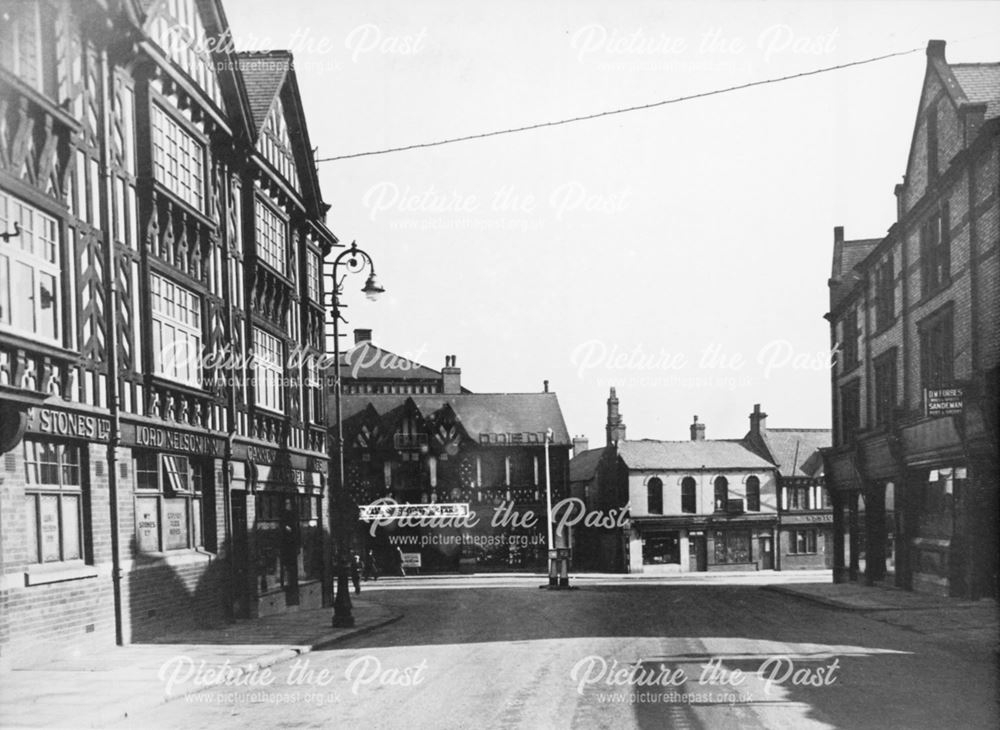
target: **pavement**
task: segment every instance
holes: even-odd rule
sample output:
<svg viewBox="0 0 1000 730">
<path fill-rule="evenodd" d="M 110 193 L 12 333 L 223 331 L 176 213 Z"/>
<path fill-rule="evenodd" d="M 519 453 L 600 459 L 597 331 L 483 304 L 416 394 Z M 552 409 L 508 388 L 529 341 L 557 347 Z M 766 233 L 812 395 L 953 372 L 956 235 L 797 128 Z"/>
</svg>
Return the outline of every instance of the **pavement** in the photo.
<svg viewBox="0 0 1000 730">
<path fill-rule="evenodd" d="M 99 728 L 166 703 L 213 686 L 242 687 L 258 685 L 270 667 L 393 623 L 403 617 L 399 611 L 363 595 L 352 597 L 355 627 L 332 628 L 332 608 L 302 610 L 253 620 L 242 620 L 222 626 L 175 632 L 144 643 L 120 647 L 116 646 L 84 655 L 33 663 L 20 663 L 0 674 L 0 728 Z"/>
<path fill-rule="evenodd" d="M 839 610 L 857 612 L 868 618 L 936 639 L 960 653 L 996 658 L 1000 644 L 1000 630 L 997 601 L 988 598 L 972 601 L 913 592 L 886 585 L 867 586 L 856 583 L 805 583 L 763 586 L 764 590 L 780 593 Z"/>
</svg>

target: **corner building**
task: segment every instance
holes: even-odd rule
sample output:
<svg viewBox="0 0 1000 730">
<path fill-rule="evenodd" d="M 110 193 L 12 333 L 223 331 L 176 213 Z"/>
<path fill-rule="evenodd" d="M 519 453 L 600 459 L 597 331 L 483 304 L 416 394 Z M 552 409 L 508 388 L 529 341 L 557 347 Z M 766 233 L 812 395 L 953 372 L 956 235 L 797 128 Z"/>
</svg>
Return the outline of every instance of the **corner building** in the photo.
<svg viewBox="0 0 1000 730">
<path fill-rule="evenodd" d="M 328 228 L 290 54 L 237 54 L 226 49 L 227 21 L 221 4 L 212 0 L 0 2 L 0 40 L 0 475 L 0 663 L 9 664 L 29 653 L 36 658 L 147 638 L 175 626 L 286 610 L 293 605 L 319 605 L 323 596 L 327 454 L 324 398 L 308 356 L 321 354 L 323 326 L 321 260 L 338 241 Z"/>
<path fill-rule="evenodd" d="M 823 451 L 834 510 L 834 568 L 836 581 L 890 582 L 912 590 L 972 598 L 997 594 L 998 376 L 1000 337 L 1000 63 L 948 63 L 944 41 L 931 40 L 927 48 L 927 60 L 903 182 L 896 186 L 897 219 L 883 239 L 845 240 L 842 227 L 835 228 L 828 318 L 831 343 L 839 355 L 832 371 L 833 447 Z"/>
</svg>

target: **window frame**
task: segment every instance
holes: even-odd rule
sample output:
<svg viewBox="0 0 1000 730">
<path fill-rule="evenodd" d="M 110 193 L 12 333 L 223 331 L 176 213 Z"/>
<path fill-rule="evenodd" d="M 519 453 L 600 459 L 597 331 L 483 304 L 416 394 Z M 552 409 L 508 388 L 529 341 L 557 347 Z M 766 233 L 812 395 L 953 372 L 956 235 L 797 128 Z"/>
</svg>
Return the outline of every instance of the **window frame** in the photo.
<svg viewBox="0 0 1000 730">
<path fill-rule="evenodd" d="M 283 414 L 285 405 L 285 375 L 284 364 L 285 360 L 284 343 L 281 338 L 274 335 L 260 327 L 254 326 L 253 331 L 254 406 L 278 414 Z M 277 353 L 277 358 L 263 356 L 264 354 L 271 355 Z M 276 347 L 270 346 L 273 341 Z M 262 342 L 265 346 L 262 352 Z"/>
<path fill-rule="evenodd" d="M 663 482 L 659 477 L 654 476 L 649 479 L 646 484 L 646 500 L 647 514 L 654 515 L 664 515 Z"/>
<path fill-rule="evenodd" d="M 62 241 L 63 233 L 61 220 L 35 205 L 4 190 L 0 190 L 0 230 L 12 232 L 14 222 L 20 226 L 20 234 L 5 241 L 0 238 L 0 281 L 3 285 L 0 303 L 0 330 L 30 337 L 52 345 L 61 346 L 64 335 L 63 309 L 64 301 L 62 264 L 63 260 Z M 25 270 L 31 273 L 28 299 L 32 304 L 25 305 L 21 296 L 26 288 L 14 286 L 14 282 L 23 281 Z M 42 332 L 40 324 L 50 319 L 51 327 Z M 51 308 L 51 317 L 42 313 Z M 47 278 L 51 292 L 43 284 Z M 28 316 L 31 320 L 30 324 L 23 322 Z"/>
<path fill-rule="evenodd" d="M 855 378 L 845 383 L 841 384 L 838 390 L 839 411 L 840 419 L 841 442 L 845 444 L 853 443 L 856 433 L 862 429 L 861 383 L 859 378 Z M 852 407 L 850 411 L 845 407 L 847 394 L 852 394 L 851 403 Z M 849 420 L 847 416 L 849 412 L 853 416 Z"/>
<path fill-rule="evenodd" d="M 697 482 L 692 476 L 688 475 L 681 480 L 681 511 L 685 514 L 693 514 L 697 513 Z"/>
<path fill-rule="evenodd" d="M 895 280 L 894 257 L 891 251 L 875 270 L 875 289 L 876 331 L 880 332 L 892 326 L 895 321 Z"/>
<path fill-rule="evenodd" d="M 920 381 L 922 389 L 948 387 L 954 384 L 955 348 L 953 303 L 950 302 L 918 323 L 918 334 L 920 366 Z M 933 351 L 939 347 L 944 351 L 932 358 Z"/>
<path fill-rule="evenodd" d="M 878 427 L 891 425 L 894 419 L 893 414 L 897 405 L 898 377 L 897 348 L 893 348 L 873 359 L 873 426 Z"/>
<path fill-rule="evenodd" d="M 137 554 L 148 555 L 173 553 L 186 550 L 206 550 L 208 528 L 206 506 L 206 487 L 211 485 L 210 473 L 213 467 L 203 460 L 193 458 L 189 455 L 134 448 L 132 461 L 134 478 L 133 497 L 135 516 L 135 549 Z M 157 529 L 155 550 L 145 547 L 141 535 L 140 504 L 147 501 L 155 503 Z M 169 533 L 170 526 L 165 518 L 172 503 L 178 500 L 183 502 L 185 524 L 183 545 L 171 545 Z M 181 473 L 181 466 L 186 479 L 183 485 L 177 478 Z"/>
<path fill-rule="evenodd" d="M 713 481 L 714 506 L 715 512 L 723 512 L 728 509 L 729 493 L 729 481 L 724 475 L 719 475 Z"/>
<path fill-rule="evenodd" d="M 203 386 L 201 375 L 201 363 L 204 344 L 204 327 L 205 319 L 202 297 L 200 293 L 153 269 L 149 271 L 150 343 L 152 350 L 151 366 L 153 374 L 186 385 L 199 388 Z M 178 367 L 184 363 L 177 360 L 176 347 L 178 332 L 194 339 L 195 354 L 188 353 L 188 365 L 194 360 L 194 371 L 185 375 L 179 374 Z M 166 326 L 173 329 L 171 341 L 166 347 L 174 347 L 173 372 L 168 372 L 164 356 L 163 331 Z M 180 310 L 198 319 L 195 325 L 173 313 Z M 191 343 L 187 342 L 186 347 L 190 349 Z"/>
<path fill-rule="evenodd" d="M 266 265 L 282 276 L 287 277 L 287 261 L 290 239 L 288 218 L 264 196 L 258 193 L 254 197 L 254 238 L 257 261 Z M 277 232 L 282 231 L 282 240 L 278 241 L 264 234 Z M 268 216 L 272 216 L 272 221 L 264 220 Z M 271 221 L 276 225 L 268 225 Z"/>
<path fill-rule="evenodd" d="M 208 202 L 208 141 L 162 96 L 156 95 L 150 99 L 149 122 L 150 159 L 153 179 L 178 199 L 202 215 L 206 213 Z M 191 152 L 174 139 L 172 149 L 179 154 L 176 159 L 176 169 L 172 176 L 165 162 L 170 159 L 167 146 L 159 140 L 170 141 L 167 128 L 157 125 L 161 120 L 182 139 L 199 151 L 197 155 L 186 154 L 183 159 L 188 162 L 197 161 L 200 177 L 197 187 L 181 180 L 181 171 L 186 170 L 190 179 L 193 167 L 182 167 L 180 152 Z M 159 151 L 165 156 L 162 160 Z"/>
<path fill-rule="evenodd" d="M 818 554 L 818 531 L 814 528 L 797 528 L 789 531 L 789 542 L 788 546 L 790 555 L 813 555 Z"/>
<path fill-rule="evenodd" d="M 746 511 L 759 512 L 761 511 L 760 489 L 761 485 L 760 478 L 755 475 L 752 475 L 747 478 L 746 485 Z"/>
<path fill-rule="evenodd" d="M 860 363 L 860 357 L 858 341 L 859 337 L 858 309 L 852 305 L 841 319 L 841 333 L 842 372 L 847 372 L 857 367 Z"/>
<path fill-rule="evenodd" d="M 33 438 L 27 435 L 22 441 L 22 451 L 25 473 L 24 493 L 26 502 L 32 502 L 33 506 L 27 508 L 26 519 L 27 524 L 28 562 L 29 566 L 81 566 L 88 563 L 90 551 L 87 500 L 89 496 L 87 477 L 89 473 L 85 447 L 74 443 Z M 56 513 L 58 540 L 58 559 L 47 559 L 43 539 L 42 523 L 44 518 L 42 506 L 44 499 L 56 499 Z M 68 535 L 72 535 L 73 531 L 67 532 L 68 521 L 66 503 L 75 499 L 76 505 L 74 518 L 76 547 L 75 555 L 67 558 Z M 54 462 L 41 461 L 38 449 L 30 449 L 36 453 L 29 454 L 30 445 L 42 448 L 52 447 L 56 458 Z M 55 473 L 56 481 L 48 481 L 42 476 L 43 470 Z M 75 454 L 75 463 L 65 459 L 67 453 Z M 67 474 L 75 471 L 75 482 L 68 479 Z"/>
</svg>

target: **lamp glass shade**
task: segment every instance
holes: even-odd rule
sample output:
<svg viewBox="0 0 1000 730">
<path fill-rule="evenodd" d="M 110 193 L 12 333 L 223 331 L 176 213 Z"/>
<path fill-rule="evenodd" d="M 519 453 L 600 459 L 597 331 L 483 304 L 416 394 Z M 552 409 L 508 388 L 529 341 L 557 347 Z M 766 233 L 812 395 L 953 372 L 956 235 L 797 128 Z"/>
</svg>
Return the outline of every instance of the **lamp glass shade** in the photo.
<svg viewBox="0 0 1000 730">
<path fill-rule="evenodd" d="M 382 286 L 380 286 L 374 273 L 372 273 L 368 278 L 362 291 L 369 300 L 376 301 L 385 290 Z"/>
</svg>

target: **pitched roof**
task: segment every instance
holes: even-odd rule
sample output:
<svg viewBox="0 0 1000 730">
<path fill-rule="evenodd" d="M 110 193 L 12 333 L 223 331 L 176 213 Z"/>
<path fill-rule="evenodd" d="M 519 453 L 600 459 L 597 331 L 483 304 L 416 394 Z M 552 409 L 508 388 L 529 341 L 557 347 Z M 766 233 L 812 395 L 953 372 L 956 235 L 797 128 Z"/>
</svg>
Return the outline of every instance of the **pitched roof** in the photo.
<svg viewBox="0 0 1000 730">
<path fill-rule="evenodd" d="M 967 64 L 948 64 L 951 70 L 969 101 L 973 103 L 987 103 L 986 115 L 987 120 L 1000 115 L 1000 63 L 969 63 Z"/>
<path fill-rule="evenodd" d="M 570 482 L 584 482 L 592 479 L 596 471 L 598 463 L 605 452 L 605 447 L 602 447 L 585 451 L 573 457 L 570 461 Z"/>
<path fill-rule="evenodd" d="M 341 354 L 342 370 L 342 378 L 360 380 L 431 380 L 440 381 L 442 376 L 440 372 L 375 345 L 370 341 L 363 341 Z"/>
<path fill-rule="evenodd" d="M 262 52 L 240 52 L 236 54 L 236 61 L 243 79 L 247 97 L 249 102 L 255 134 L 259 134 L 265 123 L 272 105 L 281 88 L 292 61 L 291 53 L 283 50 Z"/>
<path fill-rule="evenodd" d="M 783 477 L 814 477 L 823 475 L 823 465 L 819 449 L 833 445 L 831 431 L 823 429 L 766 429 L 763 434 L 767 446 Z"/>
<path fill-rule="evenodd" d="M 629 469 L 726 469 L 730 468 L 761 469 L 773 469 L 774 465 L 753 452 L 739 441 L 713 440 L 691 441 L 666 441 L 640 440 L 638 441 L 621 441 L 618 445 L 618 454 Z"/>
<path fill-rule="evenodd" d="M 854 267 L 861 263 L 878 245 L 883 239 L 874 238 L 872 239 L 842 240 L 835 241 L 830 286 L 830 302 L 831 310 L 835 310 L 853 288 L 859 280 L 858 275 L 853 272 Z"/>
<path fill-rule="evenodd" d="M 571 446 L 572 442 L 555 393 L 532 393 L 492 394 L 465 393 L 461 394 L 378 394 L 346 395 L 342 396 L 342 414 L 345 421 L 364 410 L 370 402 L 381 417 L 401 407 L 411 398 L 425 418 L 447 405 L 451 406 L 470 438 L 478 442 L 481 434 L 518 434 L 533 433 L 543 435 L 549 427 L 553 429 L 553 445 Z"/>
</svg>

